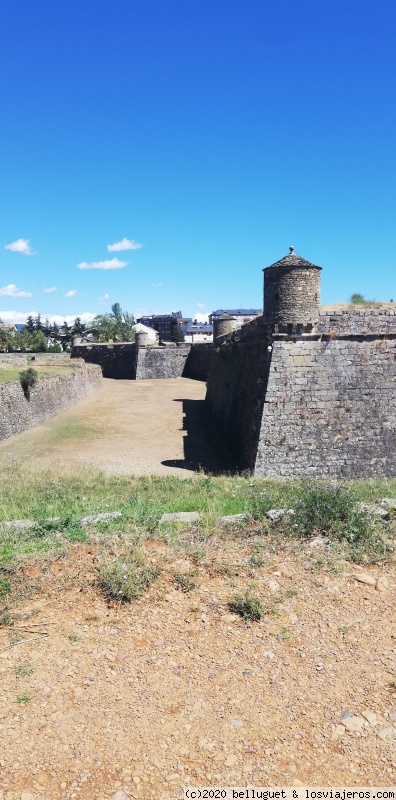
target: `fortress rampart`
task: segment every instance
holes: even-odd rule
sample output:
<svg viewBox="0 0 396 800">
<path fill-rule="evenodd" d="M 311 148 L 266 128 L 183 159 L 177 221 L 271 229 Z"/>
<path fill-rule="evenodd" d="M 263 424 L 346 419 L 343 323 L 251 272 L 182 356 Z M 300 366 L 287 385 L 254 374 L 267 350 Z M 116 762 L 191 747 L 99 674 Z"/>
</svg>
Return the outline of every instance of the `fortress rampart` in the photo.
<svg viewBox="0 0 396 800">
<path fill-rule="evenodd" d="M 39 378 L 37 385 L 31 389 L 29 400 L 25 396 L 20 382 L 11 382 L 0 385 L 0 440 L 8 438 L 49 419 L 85 397 L 97 391 L 102 386 L 102 377 L 101 370 L 95 365 L 82 364 L 77 367 L 53 376 Z"/>
<path fill-rule="evenodd" d="M 281 478 L 308 477 L 343 477 L 396 476 L 396 307 L 357 309 L 319 309 L 319 294 L 310 294 L 307 312 L 291 321 L 290 305 L 282 295 L 283 291 L 304 295 L 304 281 L 313 282 L 309 263 L 292 253 L 286 257 L 288 270 L 293 269 L 292 260 L 296 260 L 296 282 L 284 282 L 282 259 L 278 284 L 276 278 L 277 264 L 267 269 L 271 274 L 271 296 L 278 294 L 278 309 L 284 309 L 284 314 L 272 315 L 268 299 L 264 315 L 218 341 L 213 365 L 209 376 L 206 403 L 234 452 L 238 468 L 251 470 L 257 475 Z"/>
<path fill-rule="evenodd" d="M 104 377 L 108 378 L 136 380 L 186 377 L 198 380 L 206 380 L 214 355 L 214 349 L 212 344 L 191 344 L 179 343 L 164 347 L 150 346 L 139 347 L 134 343 L 108 343 L 104 344 L 86 344 L 73 347 L 72 358 L 83 358 L 86 363 L 93 363 L 100 366 Z"/>
</svg>

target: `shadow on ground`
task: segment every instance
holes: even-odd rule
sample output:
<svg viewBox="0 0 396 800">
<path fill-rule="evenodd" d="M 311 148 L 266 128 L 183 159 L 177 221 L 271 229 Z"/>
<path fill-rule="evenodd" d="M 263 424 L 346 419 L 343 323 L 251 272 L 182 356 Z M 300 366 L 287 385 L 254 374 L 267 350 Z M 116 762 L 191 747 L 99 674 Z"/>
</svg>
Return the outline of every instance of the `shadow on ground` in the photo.
<svg viewBox="0 0 396 800">
<path fill-rule="evenodd" d="M 217 429 L 208 411 L 204 400 L 177 399 L 173 400 L 182 404 L 184 417 L 183 422 L 183 429 L 186 433 L 183 443 L 184 451 L 184 459 L 161 461 L 162 465 L 174 468 L 176 467 L 187 470 L 202 471 L 216 475 L 227 473 L 234 474 L 238 472 L 235 460 L 222 435 Z"/>
</svg>

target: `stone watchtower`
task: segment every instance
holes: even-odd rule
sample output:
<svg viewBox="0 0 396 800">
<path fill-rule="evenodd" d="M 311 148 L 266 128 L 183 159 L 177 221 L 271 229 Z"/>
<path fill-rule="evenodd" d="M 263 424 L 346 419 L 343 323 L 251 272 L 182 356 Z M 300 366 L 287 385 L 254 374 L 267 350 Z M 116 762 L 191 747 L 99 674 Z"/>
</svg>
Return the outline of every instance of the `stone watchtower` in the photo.
<svg viewBox="0 0 396 800">
<path fill-rule="evenodd" d="M 213 338 L 215 343 L 219 338 L 221 338 L 232 333 L 241 326 L 241 325 L 237 317 L 234 317 L 224 312 L 221 316 L 213 318 Z"/>
<path fill-rule="evenodd" d="M 288 333 L 310 331 L 317 321 L 319 316 L 320 294 L 320 272 L 322 268 L 313 264 L 294 253 L 294 248 L 290 246 L 290 252 L 280 260 L 264 269 L 264 323 L 272 327 L 273 332 Z"/>
</svg>

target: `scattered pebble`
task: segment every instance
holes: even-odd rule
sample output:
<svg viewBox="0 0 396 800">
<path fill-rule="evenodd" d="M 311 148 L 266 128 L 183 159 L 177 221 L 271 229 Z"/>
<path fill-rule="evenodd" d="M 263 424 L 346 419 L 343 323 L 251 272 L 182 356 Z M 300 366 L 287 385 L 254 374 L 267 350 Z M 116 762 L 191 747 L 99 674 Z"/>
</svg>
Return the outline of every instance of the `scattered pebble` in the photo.
<svg viewBox="0 0 396 800">
<path fill-rule="evenodd" d="M 362 717 L 356 716 L 351 716 L 343 719 L 342 723 L 349 732 L 360 732 L 363 728 L 365 721 Z"/>
<path fill-rule="evenodd" d="M 362 716 L 368 721 L 371 726 L 375 726 L 377 723 L 377 717 L 375 713 L 369 710 L 366 710 L 362 712 Z"/>
<path fill-rule="evenodd" d="M 281 508 L 277 508 L 279 509 L 274 508 L 266 512 L 266 516 L 269 520 L 273 521 L 277 521 L 281 519 L 286 515 L 294 515 L 294 509 Z"/>
<path fill-rule="evenodd" d="M 189 512 L 183 512 L 163 513 L 159 521 L 160 524 L 166 522 L 197 522 L 201 517 L 201 513 L 194 511 Z"/>
<path fill-rule="evenodd" d="M 118 511 L 113 511 L 115 512 L 110 512 L 100 513 L 96 515 L 91 515 L 83 517 L 77 521 L 79 524 L 84 525 L 92 524 L 98 522 L 104 522 L 109 521 L 113 519 L 118 519 L 122 517 L 122 513 Z"/>
<path fill-rule="evenodd" d="M 241 513 L 239 514 L 222 516 L 218 519 L 219 525 L 224 526 L 236 524 L 246 521 L 251 520 L 251 515 L 248 513 Z"/>
<path fill-rule="evenodd" d="M 375 586 L 376 584 L 376 579 L 372 576 L 366 573 L 362 572 L 360 573 L 355 573 L 353 574 L 353 578 L 360 583 L 367 585 Z"/>
<path fill-rule="evenodd" d="M 388 580 L 385 576 L 381 576 L 377 579 L 376 584 L 376 589 L 379 591 L 384 591 L 389 588 L 389 584 Z"/>
</svg>

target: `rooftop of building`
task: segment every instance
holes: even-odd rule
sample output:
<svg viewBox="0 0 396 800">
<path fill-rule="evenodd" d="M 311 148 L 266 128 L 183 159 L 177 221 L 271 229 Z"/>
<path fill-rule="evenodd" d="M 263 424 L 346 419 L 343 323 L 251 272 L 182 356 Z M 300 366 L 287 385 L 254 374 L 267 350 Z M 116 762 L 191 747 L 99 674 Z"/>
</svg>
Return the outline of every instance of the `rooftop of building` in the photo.
<svg viewBox="0 0 396 800">
<path fill-rule="evenodd" d="M 245 316 L 243 317 L 252 316 L 257 316 L 262 314 L 262 309 L 254 309 L 252 308 L 248 309 L 242 308 L 244 309 L 219 309 L 212 312 L 212 316 L 217 317 L 224 315 L 233 316 Z"/>
<path fill-rule="evenodd" d="M 303 258 L 294 252 L 294 247 L 290 246 L 288 254 L 281 259 L 265 268 L 263 269 L 270 269 L 286 267 L 311 268 L 321 270 L 323 267 L 318 266 Z"/>
</svg>

